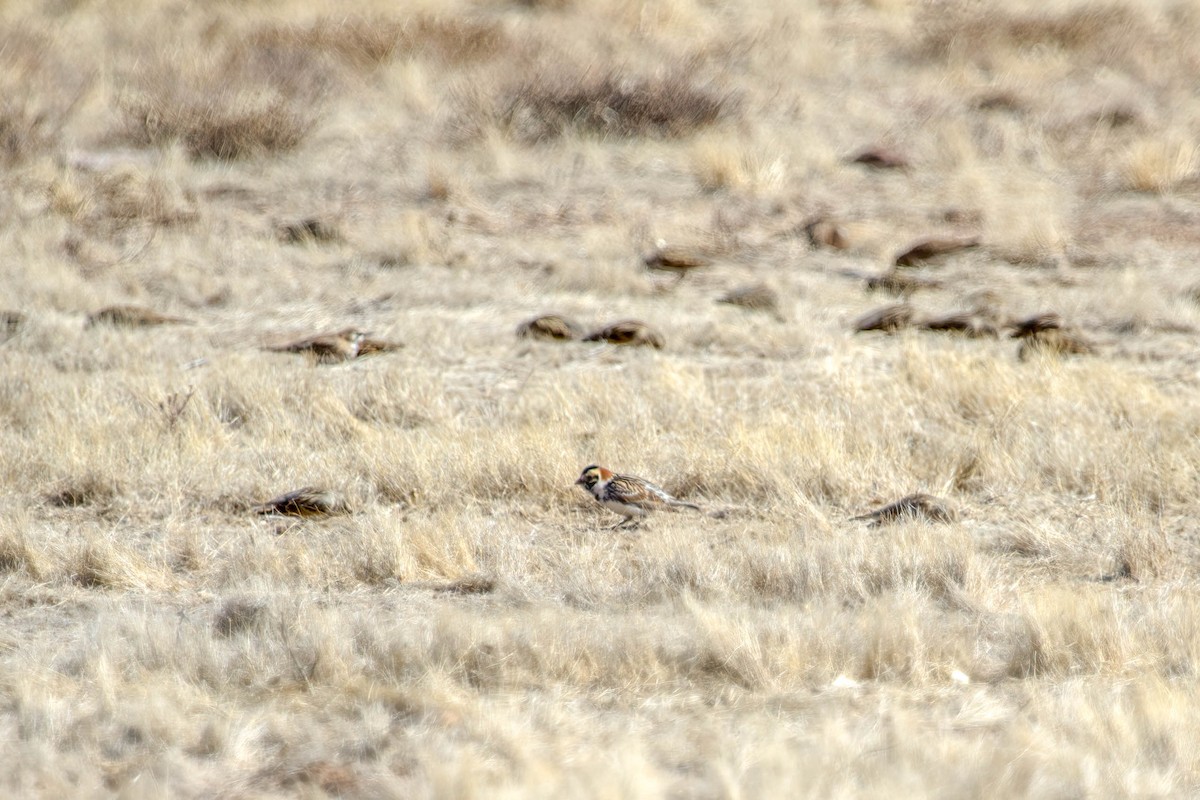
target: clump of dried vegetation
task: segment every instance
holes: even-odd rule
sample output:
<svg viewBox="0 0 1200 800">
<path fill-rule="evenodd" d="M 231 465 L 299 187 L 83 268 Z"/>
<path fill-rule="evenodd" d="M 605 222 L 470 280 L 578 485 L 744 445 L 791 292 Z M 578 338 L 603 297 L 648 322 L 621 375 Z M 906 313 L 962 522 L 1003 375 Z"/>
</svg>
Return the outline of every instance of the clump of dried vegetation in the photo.
<svg viewBox="0 0 1200 800">
<path fill-rule="evenodd" d="M 331 79 L 322 64 L 305 51 L 278 49 L 251 42 L 242 44 L 222 54 L 195 53 L 181 64 L 176 53 L 160 54 L 156 63 L 140 70 L 124 105 L 129 141 L 137 146 L 164 146 L 178 142 L 195 158 L 234 159 L 286 152 L 298 146 L 317 123 L 324 96 L 329 91 Z"/>
<path fill-rule="evenodd" d="M 1193 795 L 1200 786 L 1200 656 L 1199 397 L 1194 342 L 1200 323 L 1196 140 L 1200 13 L 1129 0 L 1004 5 L 770 2 L 735 8 L 687 0 L 361 5 L 283 1 L 264 4 L 24 4 L 5 9 L 0 44 L 0 236 L 10 257 L 0 261 L 0 496 L 0 678 L 1 784 L 11 796 L 354 797 L 915 795 L 1124 797 Z M 636 532 L 603 530 L 618 520 L 571 483 L 590 462 L 650 478 L 704 513 L 652 515 Z M 324 341 L 342 358 L 289 356 Z"/>
<path fill-rule="evenodd" d="M 621 138 L 649 136 L 671 138 L 686 136 L 734 115 L 737 101 L 726 91 L 697 82 L 682 69 L 673 74 L 646 78 L 624 75 L 618 72 L 579 75 L 572 77 L 553 75 L 540 76 L 513 89 L 499 111 L 498 122 L 523 140 L 535 142 L 548 140 L 570 133 L 594 134 Z"/>
</svg>

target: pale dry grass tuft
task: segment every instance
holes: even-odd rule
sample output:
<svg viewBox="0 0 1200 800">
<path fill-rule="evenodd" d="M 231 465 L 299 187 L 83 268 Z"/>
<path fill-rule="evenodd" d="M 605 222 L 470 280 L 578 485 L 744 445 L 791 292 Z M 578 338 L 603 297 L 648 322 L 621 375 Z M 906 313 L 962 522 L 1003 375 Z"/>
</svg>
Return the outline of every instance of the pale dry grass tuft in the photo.
<svg viewBox="0 0 1200 800">
<path fill-rule="evenodd" d="M 1129 146 L 1120 165 L 1120 176 L 1123 186 L 1128 189 L 1141 192 L 1169 192 L 1188 179 L 1195 177 L 1200 166 L 1200 149 L 1188 140 L 1138 140 Z"/>
<path fill-rule="evenodd" d="M 787 165 L 782 156 L 759 152 L 739 145 L 722 137 L 710 137 L 697 142 L 692 151 L 693 170 L 701 187 L 706 191 L 729 190 L 758 191 L 774 189 L 782 185 L 787 177 Z"/>
</svg>

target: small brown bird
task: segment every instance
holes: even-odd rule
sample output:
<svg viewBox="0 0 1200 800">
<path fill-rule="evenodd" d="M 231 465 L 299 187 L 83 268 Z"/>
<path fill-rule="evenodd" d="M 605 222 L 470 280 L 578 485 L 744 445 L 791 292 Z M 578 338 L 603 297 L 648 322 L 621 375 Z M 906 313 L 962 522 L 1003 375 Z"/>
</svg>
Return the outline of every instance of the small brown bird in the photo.
<svg viewBox="0 0 1200 800">
<path fill-rule="evenodd" d="M 716 300 L 719 303 L 733 305 L 750 310 L 767 312 L 781 319 L 778 294 L 768 286 L 760 283 L 735 288 Z"/>
<path fill-rule="evenodd" d="M 527 319 L 516 328 L 516 335 L 520 338 L 532 338 L 565 341 L 578 339 L 582 334 L 582 329 L 573 321 L 558 314 L 546 314 Z"/>
<path fill-rule="evenodd" d="M 261 515 L 271 514 L 288 516 L 309 517 L 328 516 L 349 513 L 349 509 L 345 500 L 332 491 L 309 486 L 281 495 L 253 508 L 254 513 Z"/>
<path fill-rule="evenodd" d="M 676 276 L 677 282 L 682 280 L 686 275 L 697 269 L 711 265 L 712 261 L 696 249 L 678 246 L 662 246 L 643 256 L 643 262 L 649 270 L 670 273 Z"/>
<path fill-rule="evenodd" d="M 917 327 L 924 330 L 962 334 L 970 338 L 995 338 L 999 335 L 997 328 L 987 315 L 977 311 L 958 313 L 936 317 L 925 318 L 917 323 Z"/>
<path fill-rule="evenodd" d="M 902 520 L 918 518 L 933 522 L 952 522 L 958 519 L 958 513 L 943 500 L 928 494 L 916 493 L 905 497 L 871 512 L 850 518 L 854 521 L 867 520 L 870 527 L 891 523 Z"/>
<path fill-rule="evenodd" d="M 359 358 L 393 352 L 403 349 L 405 345 L 400 342 L 365 337 L 360 340 L 358 348 L 357 357 Z"/>
<path fill-rule="evenodd" d="M 818 216 L 804 223 L 803 229 L 811 246 L 815 248 L 828 248 L 840 250 L 845 250 L 851 246 L 845 230 L 836 220 L 825 216 Z"/>
<path fill-rule="evenodd" d="M 1010 338 L 1025 338 L 1037 335 L 1050 330 L 1058 330 L 1064 327 L 1063 319 L 1057 312 L 1043 312 L 1021 320 L 1011 321 L 1006 327 L 1011 328 Z"/>
<path fill-rule="evenodd" d="M 874 310 L 861 317 L 854 323 L 854 327 L 857 332 L 880 331 L 891 333 L 909 326 L 912 322 L 914 314 L 913 308 L 907 304 L 902 303 L 887 306 Z"/>
<path fill-rule="evenodd" d="M 875 169 L 906 169 L 909 165 L 909 161 L 906 156 L 894 149 L 883 146 L 873 146 L 860 151 L 846 160 L 850 163 L 855 163 Z"/>
<path fill-rule="evenodd" d="M 1018 351 L 1018 359 L 1023 362 L 1041 354 L 1062 356 L 1073 355 L 1090 355 L 1096 352 L 1095 346 L 1074 333 L 1065 329 L 1050 328 L 1031 335 L 1026 335 Z"/>
<path fill-rule="evenodd" d="M 866 288 L 870 291 L 882 290 L 894 295 L 907 297 L 922 289 L 932 289 L 940 287 L 940 282 L 893 270 L 878 275 L 869 277 L 866 282 Z"/>
<path fill-rule="evenodd" d="M 276 346 L 270 346 L 263 349 L 273 352 L 285 352 L 306 354 L 322 364 L 330 364 L 352 360 L 360 355 L 363 341 L 367 338 L 364 333 L 356 329 L 350 328 L 335 333 L 323 334 Z"/>
<path fill-rule="evenodd" d="M 633 320 L 625 320 L 608 325 L 593 332 L 584 337 L 582 341 L 601 341 L 613 344 L 635 346 L 649 346 L 660 349 L 665 345 L 664 337 L 656 330 L 641 321 Z"/>
<path fill-rule="evenodd" d="M 325 242 L 337 240 L 341 238 L 340 232 L 334 223 L 317 217 L 311 217 L 279 225 L 277 232 L 280 239 L 286 243 L 297 244 L 312 242 Z"/>
<path fill-rule="evenodd" d="M 932 260 L 968 249 L 978 247 L 982 240 L 977 236 L 970 237 L 946 237 L 938 238 L 932 237 L 919 240 L 909 245 L 897 255 L 894 262 L 897 267 L 910 267 L 919 266 Z"/>
<path fill-rule="evenodd" d="M 90 327 L 100 324 L 124 327 L 140 327 L 170 324 L 191 324 L 190 320 L 173 316 L 165 315 L 144 307 L 132 305 L 115 305 L 103 308 L 91 314 L 87 319 L 86 326 Z"/>
<path fill-rule="evenodd" d="M 660 487 L 640 477 L 616 474 L 606 468 L 596 465 L 590 465 L 584 469 L 575 483 L 591 494 L 597 502 L 609 510 L 625 518 L 613 528 L 619 528 L 631 523 L 636 526 L 641 519 L 654 511 L 684 508 L 700 511 L 699 506 L 676 499 Z"/>
</svg>

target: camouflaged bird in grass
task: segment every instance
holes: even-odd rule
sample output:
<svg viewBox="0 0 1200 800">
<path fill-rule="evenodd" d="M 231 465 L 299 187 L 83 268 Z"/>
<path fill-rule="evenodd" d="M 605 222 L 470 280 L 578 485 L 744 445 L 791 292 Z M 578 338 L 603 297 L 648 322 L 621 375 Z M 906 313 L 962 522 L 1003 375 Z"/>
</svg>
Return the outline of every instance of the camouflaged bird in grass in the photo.
<svg viewBox="0 0 1200 800">
<path fill-rule="evenodd" d="M 677 499 L 660 487 L 643 478 L 630 475 L 620 475 L 598 465 L 590 465 L 584 469 L 575 483 L 593 496 L 595 500 L 607 509 L 624 517 L 614 527 L 635 526 L 650 513 L 662 510 L 675 510 L 684 508 L 701 511 L 700 506 Z"/>
<path fill-rule="evenodd" d="M 309 486 L 283 494 L 253 508 L 254 513 L 261 515 L 275 515 L 305 517 L 314 517 L 329 516 L 350 513 L 346 501 L 333 491 Z"/>
<path fill-rule="evenodd" d="M 683 273 L 694 269 L 711 265 L 713 260 L 695 247 L 691 247 L 675 245 L 671 246 L 664 245 L 659 247 L 643 256 L 643 263 L 648 269 L 675 273 Z"/>
<path fill-rule="evenodd" d="M 875 169 L 905 169 L 910 166 L 909 159 L 901 152 L 893 148 L 881 145 L 876 145 L 864 149 L 846 159 L 848 163 L 858 164 Z"/>
<path fill-rule="evenodd" d="M 981 243 L 980 237 L 976 236 L 968 237 L 932 237 L 919 240 L 907 246 L 896 256 L 894 262 L 897 267 L 913 267 L 927 264 L 933 260 L 948 256 L 965 250 L 978 247 Z"/>
<path fill-rule="evenodd" d="M 307 355 L 322 364 L 338 363 L 354 359 L 360 354 L 363 341 L 367 338 L 364 333 L 355 329 L 346 329 L 341 331 L 309 337 L 281 345 L 264 347 L 266 351 L 293 353 Z"/>
<path fill-rule="evenodd" d="M 692 272 L 711 265 L 711 259 L 695 248 L 679 246 L 662 246 L 643 256 L 643 262 L 648 270 L 672 274 L 676 276 L 676 284 Z"/>
<path fill-rule="evenodd" d="M 961 334 L 970 338 L 998 338 L 998 329 L 988 315 L 977 312 L 963 312 L 946 315 L 925 318 L 917 322 L 916 327 L 923 330 Z"/>
<path fill-rule="evenodd" d="M 636 320 L 624 320 L 603 327 L 585 336 L 583 341 L 600 341 L 618 345 L 635 346 L 649 346 L 660 350 L 665 344 L 664 338 L 659 332 L 643 322 Z"/>
<path fill-rule="evenodd" d="M 932 522 L 946 523 L 958 520 L 958 513 L 942 499 L 923 493 L 916 493 L 902 498 L 871 512 L 850 518 L 854 521 L 867 521 L 870 527 L 893 523 L 907 519 L 919 519 Z"/>
<path fill-rule="evenodd" d="M 184 318 L 166 315 L 144 307 L 133 305 L 116 305 L 103 308 L 88 316 L 86 325 L 89 327 L 102 324 L 120 327 L 144 327 L 171 324 L 191 324 L 190 320 Z"/>
<path fill-rule="evenodd" d="M 563 341 L 576 340 L 582 336 L 582 329 L 573 321 L 563 316 L 556 314 L 544 314 L 526 320 L 516 327 L 516 335 L 520 338 L 530 338 Z"/>
<path fill-rule="evenodd" d="M 277 227 L 277 233 L 280 239 L 286 243 L 295 244 L 336 241 L 342 238 L 341 233 L 336 224 L 328 220 L 315 217 L 311 217 L 281 224 Z"/>
<path fill-rule="evenodd" d="M 859 318 L 854 324 L 855 332 L 881 331 L 891 333 L 910 326 L 914 316 L 914 310 L 910 305 L 901 303 L 887 306 L 872 311 Z"/>
</svg>

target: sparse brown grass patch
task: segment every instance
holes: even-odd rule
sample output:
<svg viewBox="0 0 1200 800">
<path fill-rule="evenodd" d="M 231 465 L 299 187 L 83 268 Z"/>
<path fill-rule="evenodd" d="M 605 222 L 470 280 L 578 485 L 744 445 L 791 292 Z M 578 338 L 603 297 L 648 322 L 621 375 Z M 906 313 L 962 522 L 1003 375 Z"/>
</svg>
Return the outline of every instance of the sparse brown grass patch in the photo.
<svg viewBox="0 0 1200 800">
<path fill-rule="evenodd" d="M 662 138 L 680 138 L 737 115 L 737 102 L 731 93 L 689 77 L 685 68 L 678 68 L 667 76 L 639 77 L 619 72 L 587 72 L 572 76 L 542 75 L 511 89 L 497 113 L 497 123 L 523 141 L 546 141 L 572 132 L 619 138 L 647 136 Z"/>
<path fill-rule="evenodd" d="M 327 67 L 306 51 L 280 50 L 248 43 L 211 53 L 175 54 L 148 59 L 136 71 L 123 105 L 128 140 L 139 146 L 164 146 L 178 141 L 195 158 L 237 159 L 286 152 L 301 143 L 317 123 L 325 95 L 334 80 Z"/>
</svg>

